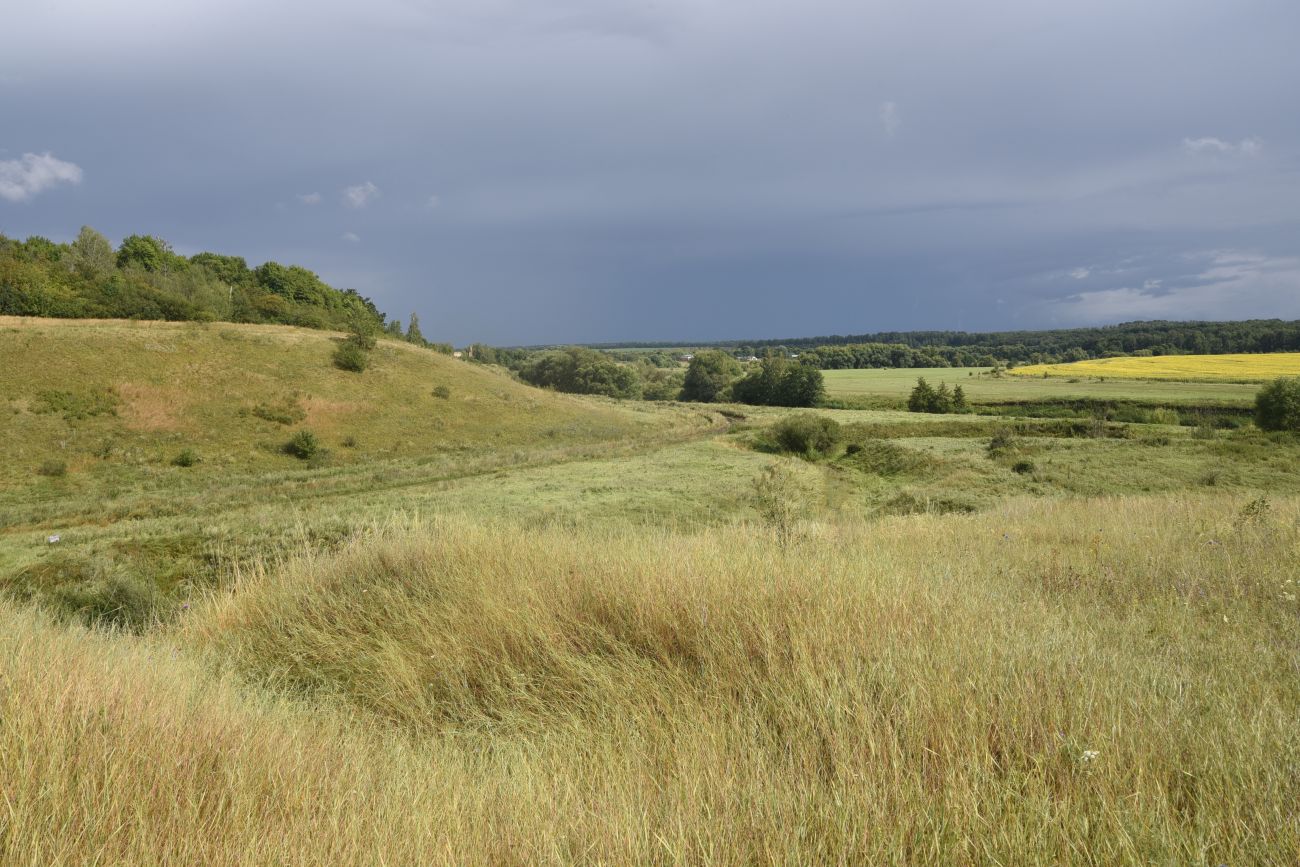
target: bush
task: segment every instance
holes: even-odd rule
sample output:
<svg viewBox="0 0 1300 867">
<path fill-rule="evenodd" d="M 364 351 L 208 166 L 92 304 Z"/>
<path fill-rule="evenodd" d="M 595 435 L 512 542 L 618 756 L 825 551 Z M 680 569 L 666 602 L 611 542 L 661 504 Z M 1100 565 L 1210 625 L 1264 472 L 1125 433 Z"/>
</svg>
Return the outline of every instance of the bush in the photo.
<svg viewBox="0 0 1300 867">
<path fill-rule="evenodd" d="M 56 478 L 65 476 L 67 472 L 67 467 L 66 462 L 59 460 L 46 460 L 37 469 L 37 473 L 42 476 Z"/>
<path fill-rule="evenodd" d="M 1033 462 L 1028 460 L 1021 460 L 1014 463 L 1011 468 L 1013 472 L 1024 475 L 1034 473 L 1036 468 Z"/>
<path fill-rule="evenodd" d="M 295 399 L 286 399 L 276 406 L 264 403 L 259 403 L 250 411 L 252 415 L 262 419 L 287 426 L 302 421 L 306 416 L 306 412 Z"/>
<path fill-rule="evenodd" d="M 369 366 L 369 352 L 359 343 L 350 338 L 337 347 L 333 356 L 333 362 L 336 367 L 342 370 L 361 373 Z"/>
<path fill-rule="evenodd" d="M 37 603 L 60 619 L 79 621 L 89 626 L 107 626 L 140 631 L 154 621 L 159 599 L 156 585 L 147 578 L 132 576 L 105 562 L 57 555 L 20 570 L 0 583 L 0 592 L 22 603 Z"/>
<path fill-rule="evenodd" d="M 782 420 L 772 427 L 773 440 L 780 449 L 809 458 L 824 457 L 832 453 L 843 437 L 842 427 L 835 420 L 813 413 L 797 413 Z"/>
<path fill-rule="evenodd" d="M 354 436 L 350 435 L 344 437 L 341 441 L 342 447 L 352 449 L 359 448 L 360 445 L 358 439 Z"/>
<path fill-rule="evenodd" d="M 753 479 L 753 505 L 764 521 L 775 533 L 779 544 L 784 547 L 792 541 L 798 515 L 802 510 L 802 491 L 790 469 L 774 462 Z"/>
<path fill-rule="evenodd" d="M 172 463 L 175 467 L 187 468 L 192 467 L 199 463 L 201 459 L 193 449 L 185 448 L 173 458 Z"/>
<path fill-rule="evenodd" d="M 1255 404 L 1255 422 L 1263 431 L 1300 431 L 1300 378 L 1278 378 L 1267 384 L 1257 393 Z"/>
<path fill-rule="evenodd" d="M 297 432 L 283 448 L 287 453 L 301 460 L 309 460 L 317 456 L 321 449 L 319 442 L 312 432 L 304 429 Z"/>
<path fill-rule="evenodd" d="M 444 400 L 449 399 L 451 395 L 451 391 L 447 385 L 439 385 L 432 390 L 432 394 L 433 396 Z"/>
<path fill-rule="evenodd" d="M 941 383 L 937 389 L 933 387 L 922 377 L 917 379 L 917 384 L 909 395 L 908 404 L 909 411 L 941 414 L 967 411 L 968 406 L 963 387 L 958 386 L 951 391 L 946 383 Z"/>
<path fill-rule="evenodd" d="M 904 447 L 885 439 L 876 439 L 863 442 L 854 442 L 847 445 L 845 451 L 846 458 L 855 466 L 862 470 L 882 476 L 891 476 L 923 473 L 933 468 L 936 462 L 931 456 L 922 452 Z"/>
<path fill-rule="evenodd" d="M 1015 436 L 1011 429 L 1007 428 L 999 428 L 992 436 L 987 446 L 987 452 L 990 457 L 997 457 L 1015 448 L 1017 444 Z"/>
</svg>

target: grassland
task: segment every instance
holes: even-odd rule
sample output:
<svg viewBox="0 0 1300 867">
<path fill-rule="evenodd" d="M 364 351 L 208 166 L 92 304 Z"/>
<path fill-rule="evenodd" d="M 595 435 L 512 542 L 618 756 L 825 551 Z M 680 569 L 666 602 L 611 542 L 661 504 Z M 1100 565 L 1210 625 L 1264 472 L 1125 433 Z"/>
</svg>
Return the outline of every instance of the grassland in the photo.
<svg viewBox="0 0 1300 867">
<path fill-rule="evenodd" d="M 329 361 L 340 335 L 276 326 L 73 320 L 26 320 L 0 316 L 0 414 L 9 440 L 0 458 L 0 479 L 25 482 L 47 460 L 63 461 L 74 481 L 106 476 L 125 466 L 137 471 L 167 463 L 182 449 L 191 448 L 209 469 L 221 472 L 253 470 L 273 472 L 296 464 L 281 448 L 295 430 L 310 429 L 330 451 L 334 465 L 430 454 L 471 456 L 492 450 L 550 442 L 599 442 L 660 432 L 677 426 L 689 412 L 602 404 L 529 388 L 498 372 L 400 342 L 380 341 L 365 375 L 339 370 Z"/>
<path fill-rule="evenodd" d="M 1009 373 L 1016 376 L 1081 377 L 1100 377 L 1129 380 L 1166 380 L 1186 382 L 1258 383 L 1283 376 L 1300 376 L 1300 353 L 1260 353 L 1256 354 L 1178 355 L 1143 357 L 1122 357 L 1088 360 L 1064 364 L 1024 366 L 1012 369 Z"/>
<path fill-rule="evenodd" d="M 823 371 L 828 397 L 842 400 L 865 399 L 893 403 L 904 401 L 920 376 L 934 385 L 946 382 L 950 387 L 962 386 L 969 401 L 979 404 L 1020 403 L 1085 400 L 1137 402 L 1152 405 L 1186 405 L 1247 406 L 1252 402 L 1257 386 L 1235 381 L 1198 382 L 1149 382 L 1101 374 L 1106 380 L 1099 379 L 1096 371 L 1070 371 L 1075 365 L 1056 365 L 1048 369 L 1051 376 L 1043 378 L 1043 369 L 1036 367 L 1015 368 L 1010 372 L 1018 375 L 989 376 L 987 368 L 941 368 L 834 370 Z M 1139 361 L 1143 359 L 1113 359 L 1125 361 Z"/>
<path fill-rule="evenodd" d="M 1289 435 L 1095 419 L 926 415 L 878 409 L 818 410 L 841 425 L 844 443 L 817 462 L 771 451 L 768 431 L 788 410 L 620 403 L 539 393 L 494 371 L 395 344 L 380 344 L 376 366 L 357 377 L 330 367 L 331 336 L 289 329 L 7 321 L 0 331 L 0 371 L 12 455 L 0 462 L 0 862 L 273 864 L 1296 863 L 1300 858 L 1298 581 L 1293 564 L 1300 547 L 1300 439 Z M 295 393 L 300 406 L 367 401 L 365 412 L 320 413 L 288 426 L 240 411 Z M 135 388 L 178 382 L 172 428 L 141 428 Z M 280 439 L 306 423 L 318 428 L 334 455 L 311 466 L 279 452 Z M 785 469 L 777 499 L 796 519 L 779 533 L 753 482 L 770 465 Z M 1224 399 L 1193 384 L 1134 382 L 1178 406 Z M 33 471 L 50 450 L 70 456 L 63 477 Z M 185 469 L 171 460 L 187 444 L 205 459 Z"/>
</svg>

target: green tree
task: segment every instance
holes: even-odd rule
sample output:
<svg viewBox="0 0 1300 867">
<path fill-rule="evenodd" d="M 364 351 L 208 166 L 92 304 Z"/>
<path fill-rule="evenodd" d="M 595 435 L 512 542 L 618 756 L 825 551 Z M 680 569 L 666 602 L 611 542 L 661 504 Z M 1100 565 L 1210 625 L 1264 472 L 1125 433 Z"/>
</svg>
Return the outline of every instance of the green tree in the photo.
<svg viewBox="0 0 1300 867">
<path fill-rule="evenodd" d="M 229 287 L 246 286 L 252 283 L 252 273 L 243 257 L 218 254 L 207 252 L 197 254 L 190 259 L 190 264 L 204 268 Z"/>
<path fill-rule="evenodd" d="M 520 371 L 521 378 L 530 384 L 563 392 L 602 395 L 619 398 L 635 398 L 641 395 L 641 381 L 636 371 L 629 366 L 619 363 L 602 352 L 580 347 L 569 347 L 565 349 L 543 353 L 530 361 Z"/>
<path fill-rule="evenodd" d="M 951 391 L 946 383 L 942 383 L 936 390 L 922 377 L 917 379 L 917 384 L 909 395 L 908 404 L 909 411 L 931 413 L 947 413 L 953 411 L 955 404 L 957 392 Z M 965 403 L 964 391 L 959 386 L 957 391 L 960 392 L 963 407 Z"/>
<path fill-rule="evenodd" d="M 77 237 L 69 246 L 68 252 L 63 260 L 70 269 L 87 279 L 94 280 L 105 278 L 111 274 L 117 265 L 113 249 L 107 238 L 89 226 L 83 226 Z"/>
<path fill-rule="evenodd" d="M 912 412 L 930 412 L 934 402 L 935 396 L 934 390 L 923 377 L 919 377 L 916 385 L 909 394 L 908 409 Z"/>
<path fill-rule="evenodd" d="M 790 407 L 812 407 L 820 403 L 825 395 L 824 377 L 821 370 L 810 364 L 790 364 L 780 381 L 771 404 Z"/>
<path fill-rule="evenodd" d="M 1256 423 L 1261 429 L 1269 431 L 1291 431 L 1300 432 L 1300 378 L 1278 378 L 1267 384 L 1256 394 L 1255 415 Z"/>
<path fill-rule="evenodd" d="M 724 399 L 727 395 L 731 384 L 742 372 L 736 360 L 726 353 L 715 350 L 706 350 L 696 354 L 691 361 L 687 371 L 680 396 L 682 401 L 712 402 Z"/>
<path fill-rule="evenodd" d="M 410 315 L 409 322 L 406 333 L 406 340 L 411 343 L 420 346 L 425 346 L 427 342 L 424 337 L 420 329 L 418 316 L 414 311 Z"/>
<path fill-rule="evenodd" d="M 177 262 L 188 264 L 182 257 L 176 256 L 167 242 L 154 236 L 140 235 L 131 235 L 123 240 L 117 251 L 117 264 L 119 268 L 135 267 L 150 273 L 156 273 L 177 269 Z"/>
</svg>

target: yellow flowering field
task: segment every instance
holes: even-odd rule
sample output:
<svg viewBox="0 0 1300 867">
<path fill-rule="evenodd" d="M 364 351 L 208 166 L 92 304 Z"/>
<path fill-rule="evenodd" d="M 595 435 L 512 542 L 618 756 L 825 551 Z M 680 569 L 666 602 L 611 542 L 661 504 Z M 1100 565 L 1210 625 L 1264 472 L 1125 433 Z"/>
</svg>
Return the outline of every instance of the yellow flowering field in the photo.
<svg viewBox="0 0 1300 867">
<path fill-rule="evenodd" d="M 1253 354 L 1185 355 L 1149 357 L 1121 357 L 1090 360 L 1064 364 L 1032 365 L 1014 368 L 1010 373 L 1019 376 L 1080 377 L 1102 377 L 1124 379 L 1155 379 L 1201 381 L 1263 381 L 1282 376 L 1300 376 L 1300 353 L 1257 353 Z"/>
</svg>

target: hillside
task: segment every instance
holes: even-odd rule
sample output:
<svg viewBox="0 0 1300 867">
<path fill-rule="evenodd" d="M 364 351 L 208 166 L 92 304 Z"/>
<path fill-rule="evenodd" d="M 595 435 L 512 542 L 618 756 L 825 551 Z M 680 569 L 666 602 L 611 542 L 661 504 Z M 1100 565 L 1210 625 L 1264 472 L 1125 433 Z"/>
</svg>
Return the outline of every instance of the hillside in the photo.
<svg viewBox="0 0 1300 867">
<path fill-rule="evenodd" d="M 200 471 L 262 469 L 300 465 L 282 449 L 295 430 L 311 430 L 330 453 L 329 462 L 344 465 L 365 459 L 440 454 L 460 455 L 547 442 L 577 443 L 603 441 L 672 427 L 675 415 L 559 395 L 520 384 L 500 372 L 397 341 L 379 341 L 370 368 L 359 374 L 336 369 L 330 357 L 341 335 L 287 326 L 0 318 L 0 411 L 5 419 L 6 447 L 0 455 L 0 480 L 31 480 L 46 463 L 64 463 L 69 477 L 104 474 L 125 468 L 163 467 L 185 448 L 201 459 Z"/>
</svg>

